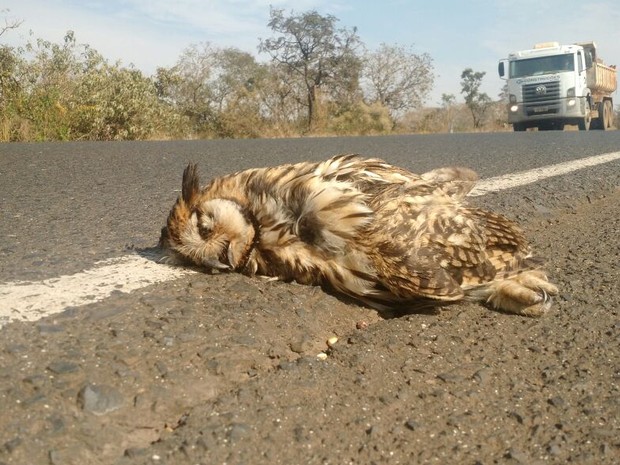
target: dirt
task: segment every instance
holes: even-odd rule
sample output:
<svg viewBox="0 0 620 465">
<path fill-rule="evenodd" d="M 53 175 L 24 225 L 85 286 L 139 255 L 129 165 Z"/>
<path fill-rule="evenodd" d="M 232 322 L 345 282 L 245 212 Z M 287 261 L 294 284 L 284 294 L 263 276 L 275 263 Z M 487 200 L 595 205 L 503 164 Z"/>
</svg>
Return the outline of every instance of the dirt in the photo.
<svg viewBox="0 0 620 465">
<path fill-rule="evenodd" d="M 550 313 L 538 319 L 504 314 L 473 304 L 452 305 L 427 314 L 383 315 L 315 288 L 229 274 L 197 274 L 126 295 L 118 293 L 105 301 L 41 320 L 35 324 L 11 323 L 0 330 L 0 404 L 1 408 L 0 463 L 5 464 L 399 464 L 423 463 L 496 464 L 620 464 L 620 245 L 620 191 L 616 188 L 553 210 L 542 207 L 523 224 L 541 254 L 549 257 L 548 270 L 562 292 Z"/>
</svg>

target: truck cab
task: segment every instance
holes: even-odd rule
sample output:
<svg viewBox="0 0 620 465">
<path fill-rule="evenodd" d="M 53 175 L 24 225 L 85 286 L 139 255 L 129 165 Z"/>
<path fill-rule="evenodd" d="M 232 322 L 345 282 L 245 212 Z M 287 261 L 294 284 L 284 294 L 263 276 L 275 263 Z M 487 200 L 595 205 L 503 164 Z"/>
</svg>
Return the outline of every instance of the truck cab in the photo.
<svg viewBox="0 0 620 465">
<path fill-rule="evenodd" d="M 596 49 L 594 43 L 563 45 L 553 42 L 536 45 L 533 49 L 520 51 L 509 54 L 507 59 L 500 61 L 498 69 L 500 77 L 507 80 L 508 96 L 508 122 L 512 124 L 515 131 L 523 131 L 531 127 L 536 127 L 540 130 L 556 129 L 561 130 L 566 124 L 577 125 L 580 130 L 588 130 L 593 122 L 596 127 L 604 119 L 598 116 L 607 117 L 602 126 L 611 126 L 613 110 L 611 99 L 602 88 L 601 83 L 596 80 L 597 76 L 589 71 L 595 68 L 595 55 Z M 615 90 L 615 68 L 613 68 L 613 90 Z"/>
</svg>

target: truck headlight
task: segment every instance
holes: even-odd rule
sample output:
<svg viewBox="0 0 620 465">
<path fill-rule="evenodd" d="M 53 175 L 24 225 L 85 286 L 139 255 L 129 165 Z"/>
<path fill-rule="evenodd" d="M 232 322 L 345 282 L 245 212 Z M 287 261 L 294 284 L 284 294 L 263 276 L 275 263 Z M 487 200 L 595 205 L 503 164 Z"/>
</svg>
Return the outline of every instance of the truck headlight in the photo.
<svg viewBox="0 0 620 465">
<path fill-rule="evenodd" d="M 567 89 L 567 96 L 568 100 L 567 101 L 567 105 L 568 107 L 572 107 L 576 105 L 575 93 L 575 89 L 574 87 Z"/>
<path fill-rule="evenodd" d="M 513 94 L 509 94 L 509 103 L 510 103 L 509 107 L 509 111 L 513 113 L 516 113 L 518 110 L 517 98 L 516 95 Z"/>
</svg>

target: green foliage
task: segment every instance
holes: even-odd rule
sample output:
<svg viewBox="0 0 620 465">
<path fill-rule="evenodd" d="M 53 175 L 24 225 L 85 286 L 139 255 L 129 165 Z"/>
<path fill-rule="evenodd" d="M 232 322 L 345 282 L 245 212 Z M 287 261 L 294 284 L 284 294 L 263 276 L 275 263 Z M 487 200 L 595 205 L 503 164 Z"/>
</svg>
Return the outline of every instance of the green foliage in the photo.
<svg viewBox="0 0 620 465">
<path fill-rule="evenodd" d="M 119 63 L 110 64 L 97 52 L 87 45 L 77 44 L 73 33 L 69 31 L 60 45 L 39 39 L 34 43 L 30 43 L 22 50 L 3 48 L 0 54 L 0 85 L 3 91 L 0 101 L 3 116 L 0 134 L 2 140 L 122 140 L 145 139 L 156 133 L 168 133 L 167 122 L 175 120 L 159 100 L 154 82 L 132 67 L 124 68 Z M 29 61 L 20 56 L 31 56 Z"/>
<path fill-rule="evenodd" d="M 193 45 L 184 50 L 176 65 L 170 69 L 158 68 L 155 86 L 160 99 L 167 103 L 172 111 L 180 115 L 188 122 L 186 134 L 190 137 L 259 137 L 261 124 L 260 103 L 260 94 L 266 75 L 266 66 L 258 64 L 252 55 L 234 48 L 219 48 L 207 43 Z"/>
<path fill-rule="evenodd" d="M 428 54 L 417 55 L 409 48 L 397 45 L 381 44 L 377 50 L 366 54 L 364 73 L 367 83 L 367 91 L 371 100 L 379 103 L 389 109 L 392 117 L 396 118 L 404 113 L 421 107 L 433 86 L 434 78 L 432 60 Z"/>
<path fill-rule="evenodd" d="M 435 80 L 432 59 L 428 54 L 416 54 L 408 47 L 383 44 L 375 51 L 365 51 L 355 29 L 337 27 L 338 18 L 313 11 L 297 13 L 272 8 L 268 25 L 275 35 L 259 42 L 259 50 L 271 58 L 269 63 L 259 63 L 252 54 L 231 47 L 223 48 L 207 43 L 194 44 L 184 49 L 174 66 L 158 68 L 154 76 L 149 77 L 133 67 L 110 62 L 88 45 L 78 43 L 73 32 L 68 30 L 61 44 L 39 39 L 17 48 L 0 45 L 0 141 L 97 140 L 288 137 L 309 134 L 386 134 L 394 132 L 468 130 L 452 95 L 442 97 L 441 108 L 431 109 L 422 108 Z M 482 118 L 489 107 L 490 99 L 478 91 L 484 74 L 467 69 L 461 75 L 466 104 L 473 116 L 475 129 L 482 128 Z M 19 27 L 20 22 L 5 22 L 7 26 L 0 29 L 0 36 Z M 494 124 L 502 125 L 495 116 Z"/>
<path fill-rule="evenodd" d="M 486 93 L 480 93 L 480 88 L 485 72 L 475 72 L 470 68 L 466 68 L 461 75 L 461 92 L 464 96 L 465 102 L 470 111 L 472 116 L 474 129 L 478 129 L 482 126 L 485 115 L 493 102 Z"/>
<path fill-rule="evenodd" d="M 377 102 L 369 105 L 361 101 L 346 110 L 334 115 L 328 125 L 328 132 L 333 134 L 342 135 L 373 135 L 388 134 L 392 131 L 393 121 L 387 108 Z"/>
<path fill-rule="evenodd" d="M 361 43 L 355 29 L 336 28 L 337 18 L 331 15 L 322 16 L 314 10 L 295 15 L 285 16 L 284 10 L 271 8 L 269 26 L 276 35 L 271 38 L 260 41 L 259 50 L 270 55 L 273 61 L 281 66 L 287 75 L 287 81 L 291 81 L 291 92 L 304 91 L 296 96 L 300 103 L 306 101 L 308 130 L 312 130 L 317 117 L 318 93 L 320 88 L 323 98 L 328 96 L 336 100 L 351 100 L 351 96 L 355 94 L 359 86 L 359 75 L 362 63 L 356 52 Z"/>
</svg>

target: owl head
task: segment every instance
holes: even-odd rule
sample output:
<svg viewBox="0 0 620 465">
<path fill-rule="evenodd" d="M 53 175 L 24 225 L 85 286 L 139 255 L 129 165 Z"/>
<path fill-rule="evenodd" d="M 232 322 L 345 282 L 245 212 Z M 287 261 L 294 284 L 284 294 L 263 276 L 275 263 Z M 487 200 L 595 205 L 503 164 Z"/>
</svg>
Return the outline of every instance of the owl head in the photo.
<svg viewBox="0 0 620 465">
<path fill-rule="evenodd" d="M 183 173 L 182 194 L 177 200 L 168 217 L 167 224 L 162 230 L 159 244 L 166 256 L 166 262 L 184 264 L 189 263 L 210 269 L 242 271 L 247 265 L 257 240 L 258 229 L 252 216 L 237 200 L 213 197 L 217 193 L 210 192 L 208 187 L 201 192 L 199 186 L 199 180 L 196 164 L 189 164 Z"/>
</svg>

